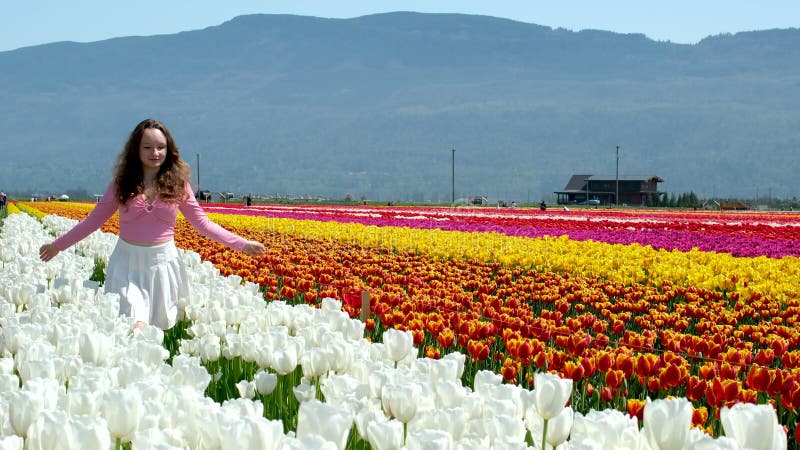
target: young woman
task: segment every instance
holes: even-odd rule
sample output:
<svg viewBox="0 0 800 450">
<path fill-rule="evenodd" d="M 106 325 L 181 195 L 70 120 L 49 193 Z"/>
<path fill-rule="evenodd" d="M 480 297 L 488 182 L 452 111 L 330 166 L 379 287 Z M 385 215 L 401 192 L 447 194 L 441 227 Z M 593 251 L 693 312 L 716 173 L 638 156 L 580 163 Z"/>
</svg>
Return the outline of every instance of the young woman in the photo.
<svg viewBox="0 0 800 450">
<path fill-rule="evenodd" d="M 227 246 L 253 256 L 264 253 L 265 249 L 261 243 L 247 240 L 210 221 L 195 199 L 189 180 L 189 167 L 180 157 L 179 150 L 165 125 L 155 119 L 147 119 L 135 126 L 118 158 L 113 179 L 93 211 L 81 222 L 51 243 L 43 245 L 40 249 L 40 258 L 46 262 L 99 228 L 114 212 L 119 211 L 120 237 L 107 265 L 105 292 L 118 293 L 120 297 L 120 313 L 133 318 L 137 329 L 149 324 L 165 329 L 170 328 L 176 323 L 179 299 L 188 296 L 189 285 L 185 265 L 173 239 L 178 210 L 203 235 Z"/>
</svg>

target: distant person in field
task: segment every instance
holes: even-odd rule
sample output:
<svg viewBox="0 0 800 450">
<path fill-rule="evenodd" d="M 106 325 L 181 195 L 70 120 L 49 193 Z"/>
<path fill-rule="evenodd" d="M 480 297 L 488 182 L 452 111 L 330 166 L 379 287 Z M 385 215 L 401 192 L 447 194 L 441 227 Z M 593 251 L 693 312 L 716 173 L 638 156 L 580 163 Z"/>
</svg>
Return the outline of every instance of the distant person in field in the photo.
<svg viewBox="0 0 800 450">
<path fill-rule="evenodd" d="M 118 158 L 113 179 L 89 216 L 51 243 L 43 245 L 40 249 L 40 258 L 46 262 L 99 228 L 106 220 L 119 210 L 120 237 L 108 262 L 104 290 L 108 293 L 118 293 L 120 297 L 120 313 L 133 318 L 135 330 L 148 324 L 169 330 L 177 321 L 178 299 L 187 297 L 189 293 L 188 275 L 181 254 L 172 240 L 178 211 L 203 235 L 229 247 L 253 256 L 265 253 L 265 247 L 259 242 L 247 240 L 210 221 L 195 198 L 189 180 L 189 167 L 180 157 L 179 150 L 165 125 L 155 119 L 147 119 L 135 126 Z"/>
<path fill-rule="evenodd" d="M 6 194 L 5 196 L 4 192 L 0 192 L 0 210 L 4 209 L 6 205 L 7 199 Z"/>
</svg>

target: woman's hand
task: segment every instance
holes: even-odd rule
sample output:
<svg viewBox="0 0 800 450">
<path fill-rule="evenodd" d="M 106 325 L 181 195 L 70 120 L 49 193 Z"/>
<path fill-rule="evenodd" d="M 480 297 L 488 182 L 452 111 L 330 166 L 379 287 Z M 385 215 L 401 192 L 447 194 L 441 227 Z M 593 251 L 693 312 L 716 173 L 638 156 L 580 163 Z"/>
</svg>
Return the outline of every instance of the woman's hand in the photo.
<svg viewBox="0 0 800 450">
<path fill-rule="evenodd" d="M 51 243 L 49 243 L 41 246 L 39 250 L 40 259 L 45 262 L 47 262 L 54 258 L 60 251 L 56 246 Z"/>
<path fill-rule="evenodd" d="M 265 247 L 260 242 L 254 241 L 248 241 L 244 247 L 243 252 L 250 256 L 257 256 L 262 254 L 266 252 Z"/>
</svg>

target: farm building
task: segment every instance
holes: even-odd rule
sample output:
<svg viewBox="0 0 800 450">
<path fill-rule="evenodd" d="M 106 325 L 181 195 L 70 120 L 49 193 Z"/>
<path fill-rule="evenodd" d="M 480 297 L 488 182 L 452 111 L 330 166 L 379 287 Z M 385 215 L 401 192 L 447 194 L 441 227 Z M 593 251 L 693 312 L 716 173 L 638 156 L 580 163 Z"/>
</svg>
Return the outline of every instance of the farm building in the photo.
<svg viewBox="0 0 800 450">
<path fill-rule="evenodd" d="M 557 196 L 557 204 L 583 203 L 594 204 L 628 204 L 637 205 L 659 201 L 667 193 L 658 191 L 658 183 L 665 181 L 659 177 L 654 175 L 646 176 L 622 176 L 584 175 L 578 174 L 572 176 L 563 190 L 554 192 Z M 619 202 L 616 198 L 618 192 Z"/>
</svg>

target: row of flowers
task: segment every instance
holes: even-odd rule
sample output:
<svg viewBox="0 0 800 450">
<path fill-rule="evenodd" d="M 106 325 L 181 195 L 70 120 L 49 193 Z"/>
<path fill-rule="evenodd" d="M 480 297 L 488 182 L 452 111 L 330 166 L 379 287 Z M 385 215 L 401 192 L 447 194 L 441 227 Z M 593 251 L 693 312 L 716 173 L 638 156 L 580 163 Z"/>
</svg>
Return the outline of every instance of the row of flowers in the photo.
<svg viewBox="0 0 800 450">
<path fill-rule="evenodd" d="M 459 260 L 493 263 L 508 267 L 531 267 L 541 272 L 568 273 L 575 276 L 598 277 L 626 285 L 640 284 L 658 287 L 665 281 L 675 286 L 734 293 L 747 299 L 756 294 L 781 301 L 800 298 L 796 287 L 800 281 L 800 258 L 790 256 L 776 259 L 763 257 L 743 258 L 721 253 L 698 251 L 695 244 L 690 251 L 667 251 L 649 246 L 608 244 L 598 241 L 577 241 L 562 235 L 558 237 L 545 236 L 537 239 L 492 233 L 449 231 L 410 227 L 376 226 L 365 224 L 286 219 L 236 214 L 209 214 L 213 219 L 224 225 L 256 236 L 272 232 L 304 239 L 335 241 L 398 252 L 411 252 L 436 259 Z M 81 220 L 93 208 L 93 204 L 59 203 L 34 204 L 45 213 L 52 213 Z M 118 232 L 118 221 L 104 226 L 103 231 Z M 798 228 L 794 225 L 786 224 L 785 228 Z"/>
<path fill-rule="evenodd" d="M 543 212 L 531 210 L 496 211 L 489 209 L 469 209 L 365 207 L 354 208 L 310 205 L 259 205 L 248 207 L 225 204 L 205 205 L 206 211 L 267 217 L 387 226 L 474 232 L 493 232 L 511 236 L 535 237 L 550 236 L 568 236 L 571 240 L 584 241 L 589 240 L 614 244 L 638 244 L 661 249 L 686 251 L 696 248 L 703 251 L 725 252 L 737 256 L 765 256 L 777 258 L 785 256 L 800 256 L 800 214 L 792 212 L 766 213 L 717 212 L 621 211 L 597 210 Z"/>
<path fill-rule="evenodd" d="M 456 349 L 468 354 L 476 369 L 491 369 L 513 383 L 531 383 L 536 370 L 551 370 L 576 381 L 581 396 L 575 405 L 583 410 L 613 405 L 638 415 L 647 396 L 685 395 L 701 409 L 694 422 L 718 433 L 720 407 L 738 400 L 752 402 L 771 399 L 781 406 L 780 422 L 793 429 L 800 398 L 800 355 L 795 349 L 800 340 L 796 327 L 798 307 L 795 298 L 782 302 L 756 293 L 746 297 L 661 282 L 660 286 L 632 285 L 567 273 L 560 275 L 473 261 L 435 260 L 420 255 L 367 248 L 347 242 L 363 240 L 356 226 L 336 230 L 336 224 L 322 224 L 328 235 L 311 239 L 305 235 L 319 236 L 318 223 L 217 215 L 214 219 L 267 244 L 268 254 L 256 260 L 228 251 L 198 236 L 181 221 L 176 238 L 181 247 L 195 249 L 227 274 L 235 274 L 262 285 L 268 298 L 297 300 L 315 303 L 325 295 L 345 299 L 350 315 L 360 313 L 360 291 L 367 290 L 372 296 L 371 310 L 378 322 L 369 319 L 366 324 L 377 334 L 392 326 L 410 331 L 427 356 L 435 357 Z M 407 230 L 381 229 L 368 232 L 402 233 Z"/>
<path fill-rule="evenodd" d="M 418 358 L 411 332 L 387 329 L 380 344 L 362 338 L 365 324 L 348 317 L 337 300 L 325 299 L 317 309 L 304 304 L 292 306 L 280 301 L 264 302 L 257 286 L 236 276 L 222 277 L 217 269 L 190 250 L 183 254 L 191 275 L 193 296 L 183 306 L 182 326 L 168 334 L 180 338 L 173 353 L 158 344 L 167 340 L 159 330 L 148 326 L 142 333 L 132 333 L 130 319 L 117 316 L 118 300 L 87 281 L 95 258 L 106 258 L 115 237 L 97 233 L 82 247 L 63 253 L 46 265 L 38 261 L 37 248 L 50 237 L 35 220 L 17 214 L 5 220 L 0 235 L 0 251 L 14 256 L 4 263 L 0 292 L 3 355 L 0 362 L 2 448 L 109 448 L 113 443 L 141 448 L 351 448 L 406 449 L 533 448 L 719 448 L 786 449 L 786 436 L 771 406 L 740 403 L 720 410 L 720 421 L 727 437 L 714 438 L 690 426 L 695 411 L 689 400 L 680 398 L 649 400 L 643 405 L 642 422 L 611 409 L 575 412 L 577 392 L 572 381 L 542 372 L 535 374 L 533 390 L 502 382 L 500 374 L 477 370 L 470 385 L 461 383 L 465 370 L 472 370 L 463 354 L 453 351 L 440 359 Z M 53 216 L 42 218 L 51 233 L 58 234 L 75 222 Z M 296 405 L 296 416 L 286 415 Z M 215 393 L 213 400 L 202 393 Z"/>
</svg>

